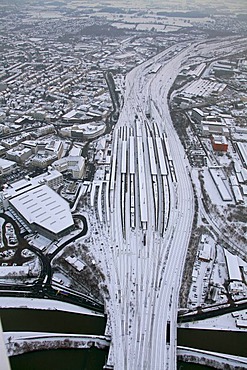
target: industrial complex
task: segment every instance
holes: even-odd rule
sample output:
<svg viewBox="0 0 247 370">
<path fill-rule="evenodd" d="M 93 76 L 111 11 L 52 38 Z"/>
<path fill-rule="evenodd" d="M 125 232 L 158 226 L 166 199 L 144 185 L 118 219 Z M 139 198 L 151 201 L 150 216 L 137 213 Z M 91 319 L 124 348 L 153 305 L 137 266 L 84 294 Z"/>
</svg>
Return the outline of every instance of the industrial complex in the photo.
<svg viewBox="0 0 247 370">
<path fill-rule="evenodd" d="M 202 13 L 196 0 L 190 10 L 175 11 L 176 2 L 169 9 L 143 7 L 126 10 L 125 5 L 115 6 L 63 1 L 42 5 L 24 1 L 23 8 L 0 5 L 6 17 L 1 24 L 0 93 L 0 315 L 4 324 L 0 351 L 6 350 L 11 365 L 26 352 L 71 349 L 98 354 L 93 358 L 102 358 L 99 368 L 119 370 L 147 369 L 174 370 L 188 362 L 191 369 L 196 364 L 220 368 L 247 368 L 247 354 L 243 339 L 247 329 L 247 227 L 247 128 L 246 124 L 247 102 L 247 28 L 242 16 L 234 11 L 220 16 L 211 12 Z M 22 314 L 26 309 L 31 318 L 56 311 L 57 318 L 41 321 L 43 328 L 38 327 L 39 319 L 18 320 L 18 325 L 7 319 L 11 308 Z M 83 326 L 73 327 L 76 312 L 85 321 Z M 67 327 L 67 315 L 72 318 L 71 327 Z M 207 341 L 206 329 L 214 338 Z M 92 329 L 95 323 L 102 328 Z M 226 342 L 237 343 L 229 347 Z"/>
</svg>

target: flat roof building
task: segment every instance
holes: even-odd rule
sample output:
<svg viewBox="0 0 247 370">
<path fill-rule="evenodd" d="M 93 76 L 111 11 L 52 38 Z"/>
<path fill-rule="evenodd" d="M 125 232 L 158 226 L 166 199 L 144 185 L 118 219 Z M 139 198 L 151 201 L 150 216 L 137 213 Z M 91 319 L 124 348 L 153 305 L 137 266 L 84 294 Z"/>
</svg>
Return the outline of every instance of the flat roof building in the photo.
<svg viewBox="0 0 247 370">
<path fill-rule="evenodd" d="M 15 168 L 17 166 L 16 163 L 16 162 L 0 158 L 0 176 L 3 175 L 11 173 Z"/>
<path fill-rule="evenodd" d="M 202 120 L 206 120 L 205 119 L 208 115 L 208 113 L 206 113 L 200 109 L 198 108 L 193 108 L 192 111 L 192 116 L 191 116 L 196 122 L 200 124 Z"/>
<path fill-rule="evenodd" d="M 228 148 L 228 143 L 226 137 L 221 135 L 212 135 L 211 138 L 212 146 L 215 152 L 216 151 L 227 152 Z"/>
<path fill-rule="evenodd" d="M 229 252 L 225 249 L 224 250 L 226 260 L 229 278 L 230 281 L 242 281 L 242 278 L 239 266 L 238 257 Z"/>
<path fill-rule="evenodd" d="M 202 134 L 206 136 L 210 136 L 211 134 L 222 135 L 228 137 L 230 133 L 229 130 L 224 122 L 219 122 L 215 120 L 216 121 L 201 121 L 201 124 Z"/>
<path fill-rule="evenodd" d="M 223 201 L 232 201 L 232 197 L 230 193 L 230 191 L 226 185 L 225 181 L 225 176 L 223 172 L 221 167 L 216 167 L 211 167 L 209 168 L 209 172 L 219 193 Z"/>
<path fill-rule="evenodd" d="M 52 165 L 53 168 L 61 172 L 67 171 L 71 173 L 74 179 L 80 179 L 83 177 L 85 169 L 85 159 L 81 156 L 68 156 L 60 159 L 54 162 Z"/>
<path fill-rule="evenodd" d="M 14 161 L 18 163 L 21 163 L 28 159 L 32 154 L 32 150 L 28 148 L 23 148 L 19 149 L 12 149 L 8 150 L 6 154 L 7 158 Z"/>
<path fill-rule="evenodd" d="M 54 169 L 50 168 L 47 169 L 49 170 L 45 173 L 35 177 L 33 180 L 36 181 L 41 184 L 45 184 L 54 189 L 63 184 L 63 175 L 58 171 Z"/>
<path fill-rule="evenodd" d="M 52 240 L 57 239 L 67 234 L 74 229 L 74 224 L 69 205 L 64 199 L 49 187 L 46 185 L 32 185 L 28 186 L 24 185 L 17 190 L 11 189 L 12 194 L 5 194 L 5 198 L 7 202 L 14 210 L 28 225 L 31 229 Z"/>
</svg>

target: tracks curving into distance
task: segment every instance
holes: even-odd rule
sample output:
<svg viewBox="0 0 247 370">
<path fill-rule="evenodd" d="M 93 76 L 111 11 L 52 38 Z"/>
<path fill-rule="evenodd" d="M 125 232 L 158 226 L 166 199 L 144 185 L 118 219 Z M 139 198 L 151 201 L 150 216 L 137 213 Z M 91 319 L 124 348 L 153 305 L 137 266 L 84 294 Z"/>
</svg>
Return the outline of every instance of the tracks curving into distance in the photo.
<svg viewBox="0 0 247 370">
<path fill-rule="evenodd" d="M 162 370 L 167 369 L 171 370 L 176 369 L 176 340 L 178 297 L 186 254 L 190 238 L 194 213 L 194 196 L 189 174 L 189 166 L 181 143 L 174 129 L 168 107 L 168 93 L 183 63 L 188 63 L 191 57 L 212 53 L 212 59 L 219 50 L 219 40 L 201 43 L 175 45 L 132 70 L 126 77 L 126 89 L 124 103 L 114 134 L 112 149 L 112 162 L 109 183 L 106 187 L 107 195 L 102 192 L 107 209 L 105 213 L 109 215 L 109 244 L 105 246 L 102 256 L 102 264 L 107 281 L 110 297 L 107 312 L 111 324 L 112 346 L 107 365 L 113 365 L 115 370 L 149 369 Z M 246 40 L 231 38 L 220 42 L 222 56 L 225 52 L 231 53 L 244 47 Z"/>
</svg>

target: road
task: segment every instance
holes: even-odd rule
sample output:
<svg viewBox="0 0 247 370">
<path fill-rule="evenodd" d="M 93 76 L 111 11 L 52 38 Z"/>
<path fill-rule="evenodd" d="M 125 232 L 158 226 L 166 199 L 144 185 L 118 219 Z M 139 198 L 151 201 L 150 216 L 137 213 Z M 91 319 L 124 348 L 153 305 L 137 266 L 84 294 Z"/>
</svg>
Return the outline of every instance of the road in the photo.
<svg viewBox="0 0 247 370">
<path fill-rule="evenodd" d="M 10 284 L 4 283 L 0 284 L 0 296 L 32 297 L 39 298 L 47 298 L 60 300 L 80 306 L 92 309 L 102 313 L 104 308 L 101 302 L 100 302 L 91 296 L 77 292 L 71 289 L 62 287 L 54 289 L 52 286 L 52 270 L 51 263 L 58 253 L 62 251 L 68 244 L 87 234 L 88 229 L 87 220 L 83 215 L 74 215 L 74 218 L 77 218 L 81 220 L 84 226 L 80 233 L 79 233 L 62 243 L 53 253 L 46 255 L 38 248 L 28 243 L 28 241 L 21 236 L 19 227 L 16 221 L 9 216 L 1 213 L 0 217 L 4 219 L 6 223 L 11 223 L 17 236 L 19 249 L 18 247 L 17 253 L 20 254 L 23 249 L 27 249 L 37 256 L 41 266 L 39 275 L 36 280 L 27 284 Z"/>
</svg>

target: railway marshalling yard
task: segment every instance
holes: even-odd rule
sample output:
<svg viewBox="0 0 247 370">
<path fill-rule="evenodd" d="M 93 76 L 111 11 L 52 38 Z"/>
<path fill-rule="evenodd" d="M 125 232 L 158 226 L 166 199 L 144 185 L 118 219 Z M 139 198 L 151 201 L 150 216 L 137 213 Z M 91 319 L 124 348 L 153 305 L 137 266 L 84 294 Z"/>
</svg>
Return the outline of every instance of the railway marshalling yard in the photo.
<svg viewBox="0 0 247 370">
<path fill-rule="evenodd" d="M 194 212 L 194 196 L 190 176 L 190 166 L 181 143 L 174 129 L 168 108 L 168 93 L 182 65 L 188 65 L 193 58 L 199 55 L 208 59 L 232 54 L 245 49 L 245 39 L 231 38 L 220 42 L 216 40 L 202 43 L 191 44 L 183 43 L 175 45 L 132 70 L 126 77 L 124 103 L 113 135 L 111 170 L 107 179 L 97 183 L 97 192 L 93 199 L 96 210 L 90 215 L 92 222 L 96 217 L 99 222 L 92 232 L 93 249 L 98 256 L 100 265 L 105 275 L 110 297 L 107 307 L 109 333 L 113 338 L 107 365 L 116 369 L 176 369 L 176 338 L 178 299 L 185 259 L 191 235 Z"/>
</svg>

